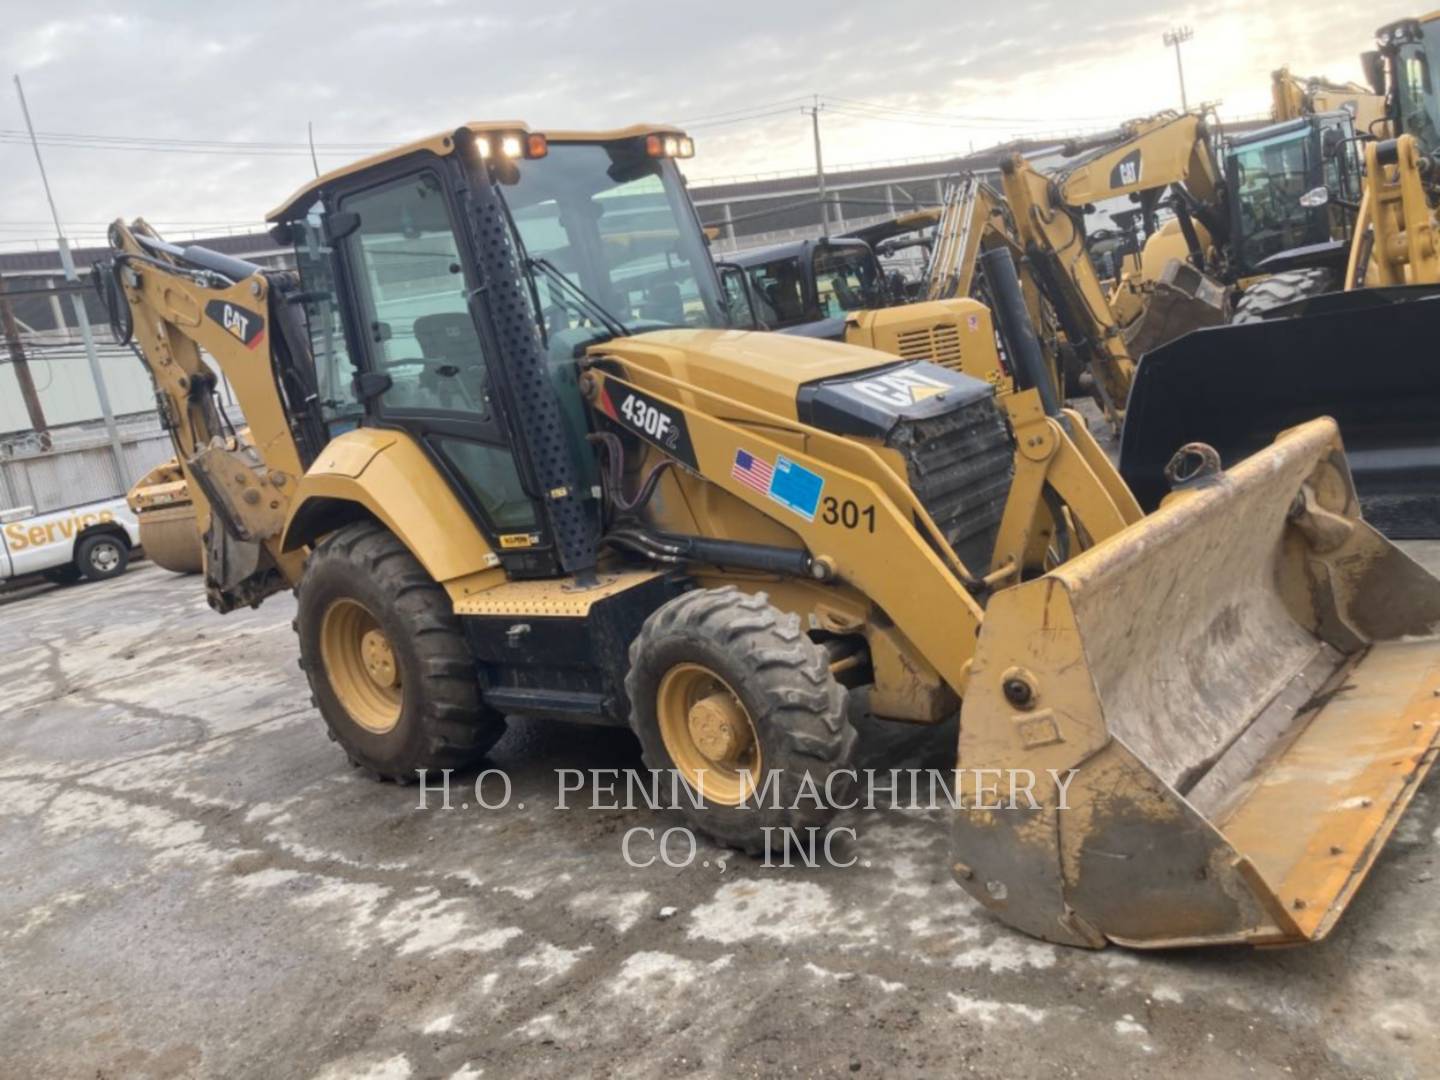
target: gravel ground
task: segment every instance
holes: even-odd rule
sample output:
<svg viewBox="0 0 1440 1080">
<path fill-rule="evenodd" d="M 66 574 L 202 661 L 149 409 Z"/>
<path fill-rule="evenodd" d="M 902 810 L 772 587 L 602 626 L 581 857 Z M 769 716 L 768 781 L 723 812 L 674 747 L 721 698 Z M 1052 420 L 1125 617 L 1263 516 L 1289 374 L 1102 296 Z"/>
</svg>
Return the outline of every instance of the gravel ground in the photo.
<svg viewBox="0 0 1440 1080">
<path fill-rule="evenodd" d="M 110 584 L 28 590 L 0 600 L 0 1076 L 508 1077 L 517 1075 L 988 1076 L 1433 1077 L 1440 1045 L 1432 1008 L 1440 995 L 1440 784 L 1425 786 L 1339 929 L 1322 945 L 1283 951 L 1087 952 L 1043 945 L 994 922 L 947 879 L 945 813 L 884 811 L 841 820 L 857 830 L 853 868 L 772 868 L 702 845 L 688 867 L 628 867 L 620 848 L 627 829 L 675 824 L 666 812 L 557 809 L 557 767 L 640 767 L 628 733 L 517 721 L 492 756 L 514 781 L 508 806 L 485 811 L 457 777 L 450 809 L 418 809 L 417 790 L 372 782 L 351 769 L 326 736 L 297 666 L 289 597 L 222 618 L 206 609 L 198 582 L 144 564 Z M 954 730 L 868 732 L 866 759 L 919 768 L 953 756 Z M 1437 544 L 1416 552 L 1438 567 Z"/>
</svg>

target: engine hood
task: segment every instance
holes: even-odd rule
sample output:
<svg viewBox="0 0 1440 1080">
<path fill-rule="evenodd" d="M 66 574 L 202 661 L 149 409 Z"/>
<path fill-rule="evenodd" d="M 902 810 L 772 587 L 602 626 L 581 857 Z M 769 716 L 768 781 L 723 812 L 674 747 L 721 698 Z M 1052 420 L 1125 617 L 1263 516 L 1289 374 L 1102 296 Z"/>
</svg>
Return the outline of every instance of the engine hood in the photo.
<svg viewBox="0 0 1440 1080">
<path fill-rule="evenodd" d="M 592 356 L 609 356 L 746 403 L 789 420 L 798 420 L 797 401 L 801 386 L 897 365 L 896 357 L 867 348 L 768 332 L 725 330 L 661 330 L 611 340 L 588 350 Z"/>
</svg>

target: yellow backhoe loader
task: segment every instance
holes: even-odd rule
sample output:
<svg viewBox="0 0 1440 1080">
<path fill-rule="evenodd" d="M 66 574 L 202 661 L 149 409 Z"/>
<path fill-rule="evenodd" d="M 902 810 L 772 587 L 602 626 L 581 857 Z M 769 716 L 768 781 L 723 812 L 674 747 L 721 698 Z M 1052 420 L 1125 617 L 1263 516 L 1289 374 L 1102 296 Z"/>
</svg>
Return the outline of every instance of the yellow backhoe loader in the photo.
<svg viewBox="0 0 1440 1080">
<path fill-rule="evenodd" d="M 1350 450 L 1351 466 L 1367 517 L 1393 538 L 1440 537 L 1440 377 L 1430 355 L 1440 320 L 1440 262 L 1436 217 L 1440 196 L 1440 108 L 1433 89 L 1440 74 L 1440 13 L 1390 24 L 1377 32 L 1379 49 L 1362 57 L 1374 90 L 1387 93 L 1390 112 L 1381 128 L 1396 134 L 1364 143 L 1363 192 L 1345 257 L 1344 289 L 1271 308 L 1261 322 L 1196 333 L 1150 353 L 1136 378 L 1121 442 L 1120 468 L 1144 506 L 1157 506 L 1167 489 L 1163 473 L 1175 440 L 1201 440 L 1216 448 L 1225 462 L 1237 461 L 1292 424 L 1321 412 L 1337 419 Z"/>
<path fill-rule="evenodd" d="M 924 359 L 994 380 L 998 393 L 1007 394 L 1016 386 L 1009 356 L 1003 350 L 998 370 L 988 363 L 989 345 L 978 338 L 991 330 L 971 306 L 953 304 L 955 300 L 973 298 L 993 307 L 980 269 L 982 252 L 1004 249 L 1019 269 L 1021 293 L 1029 320 L 1040 336 L 1050 388 L 1059 394 L 1062 375 L 1050 309 L 1023 265 L 1023 252 L 1002 195 L 978 177 L 967 174 L 947 188 L 942 206 L 906 211 L 889 220 L 832 237 L 797 240 L 730 255 L 722 268 L 738 267 L 753 298 L 755 323 L 773 330 L 876 348 L 909 359 Z M 902 245 L 928 248 L 922 281 L 899 288 L 888 282 L 876 248 L 894 252 Z M 976 358 L 974 366 L 966 367 L 966 358 Z"/>
<path fill-rule="evenodd" d="M 680 802 L 694 828 L 751 852 L 828 821 L 854 778 L 854 708 L 886 720 L 931 724 L 960 713 L 960 767 L 1031 774 L 1033 803 L 996 810 L 985 797 L 955 815 L 955 879 L 1002 920 L 1047 940 L 1083 946 L 1306 942 L 1330 931 L 1431 765 L 1440 739 L 1440 584 L 1360 519 L 1334 423 L 1313 419 L 1223 473 L 1195 446 L 1176 456 L 1174 498 L 1145 518 L 1080 421 L 1032 389 L 997 397 L 991 380 L 842 343 L 730 329 L 724 291 L 673 159 L 692 150 L 682 131 L 655 125 L 598 133 L 541 131 L 504 123 L 463 125 L 317 178 L 271 212 L 277 238 L 295 246 L 299 275 L 164 241 L 141 221 L 111 226 L 112 263 L 101 271 L 118 338 L 133 338 L 151 371 L 204 538 L 207 595 L 220 612 L 294 588 L 300 659 L 328 729 L 354 762 L 385 778 L 476 762 L 515 712 L 632 726 L 653 769 L 675 770 L 699 799 Z M 252 431 L 241 443 L 215 404 L 216 378 L 201 350 L 223 371 Z M 1041 364 L 1031 336 L 1014 334 L 1017 367 Z"/>
</svg>

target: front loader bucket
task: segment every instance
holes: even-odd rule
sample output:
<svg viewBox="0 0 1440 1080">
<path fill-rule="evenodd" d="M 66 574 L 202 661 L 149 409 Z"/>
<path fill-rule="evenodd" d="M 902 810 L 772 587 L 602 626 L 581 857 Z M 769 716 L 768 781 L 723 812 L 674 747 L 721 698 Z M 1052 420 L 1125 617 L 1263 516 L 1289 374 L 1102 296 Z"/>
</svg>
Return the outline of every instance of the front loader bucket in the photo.
<svg viewBox="0 0 1440 1080">
<path fill-rule="evenodd" d="M 1042 577 L 995 594 L 987 607 L 961 715 L 959 775 L 972 799 L 956 816 L 953 871 L 962 886 L 1001 919 L 1040 938 L 1073 945 L 1159 947 L 1212 943 L 1293 944 L 1321 938 L 1334 926 L 1438 753 L 1440 734 L 1440 583 L 1360 519 L 1336 425 L 1323 418 L 1286 432 L 1272 445 Z M 1024 775 L 1036 776 L 1031 809 Z"/>
<path fill-rule="evenodd" d="M 1440 538 L 1440 372 L 1432 353 L 1440 325 L 1440 297 L 1388 301 L 1416 294 L 1408 290 L 1373 289 L 1318 297 L 1305 304 L 1303 316 L 1199 330 L 1147 354 L 1139 364 L 1130 394 L 1121 438 L 1120 469 L 1144 509 L 1153 509 L 1168 490 L 1162 472 L 1172 454 L 1185 443 L 1199 440 L 1216 448 L 1227 466 L 1267 445 L 1279 431 L 1323 414 L 1338 421 L 1366 518 L 1392 538 Z"/>
</svg>

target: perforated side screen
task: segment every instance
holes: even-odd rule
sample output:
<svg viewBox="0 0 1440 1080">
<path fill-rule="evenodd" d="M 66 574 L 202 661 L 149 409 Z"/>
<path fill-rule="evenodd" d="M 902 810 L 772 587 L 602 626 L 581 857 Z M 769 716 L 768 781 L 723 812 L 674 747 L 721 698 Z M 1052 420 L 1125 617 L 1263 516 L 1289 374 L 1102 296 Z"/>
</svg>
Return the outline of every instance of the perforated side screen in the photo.
<svg viewBox="0 0 1440 1080">
<path fill-rule="evenodd" d="M 516 428 L 523 439 L 541 487 L 560 564 L 567 573 L 580 574 L 595 568 L 599 540 L 595 524 L 582 503 L 555 388 L 548 375 L 544 353 L 522 283 L 518 255 L 512 242 L 504 209 L 490 183 L 480 180 L 470 188 L 470 203 L 476 235 L 479 265 L 488 297 L 488 307 L 514 402 Z"/>
</svg>

